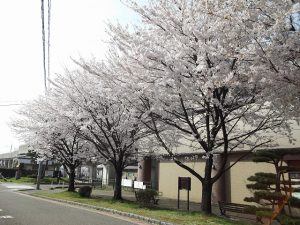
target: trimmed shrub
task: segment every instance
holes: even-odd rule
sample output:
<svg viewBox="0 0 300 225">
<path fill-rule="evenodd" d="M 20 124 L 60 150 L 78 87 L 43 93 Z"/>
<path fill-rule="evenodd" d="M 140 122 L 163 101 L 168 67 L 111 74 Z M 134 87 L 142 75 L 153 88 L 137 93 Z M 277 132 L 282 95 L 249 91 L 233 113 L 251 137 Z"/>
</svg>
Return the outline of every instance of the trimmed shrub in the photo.
<svg viewBox="0 0 300 225">
<path fill-rule="evenodd" d="M 144 205 L 150 205 L 150 203 L 154 203 L 154 200 L 157 195 L 158 197 L 158 192 L 156 190 L 152 189 L 146 189 L 142 190 L 138 190 L 136 193 L 136 197 L 139 203 L 139 204 Z"/>
<path fill-rule="evenodd" d="M 84 186 L 80 187 L 78 192 L 81 197 L 85 197 L 89 198 L 91 195 L 92 191 L 92 187 L 90 186 Z"/>
</svg>

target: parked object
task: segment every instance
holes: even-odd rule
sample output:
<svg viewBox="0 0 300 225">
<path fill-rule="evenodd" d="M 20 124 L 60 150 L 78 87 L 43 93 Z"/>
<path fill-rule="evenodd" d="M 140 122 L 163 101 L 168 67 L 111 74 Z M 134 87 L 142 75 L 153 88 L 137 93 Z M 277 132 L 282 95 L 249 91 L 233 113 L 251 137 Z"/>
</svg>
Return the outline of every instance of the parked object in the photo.
<svg viewBox="0 0 300 225">
<path fill-rule="evenodd" d="M 221 201 L 220 201 L 218 202 L 221 215 L 226 216 L 228 216 L 227 212 L 232 212 L 239 215 L 235 216 L 238 217 L 243 217 L 243 215 L 257 215 L 255 213 L 256 211 L 251 209 L 254 207 L 250 205 L 239 204 L 235 203 L 228 203 Z M 261 222 L 261 218 L 257 216 L 256 216 L 256 220 L 257 222 Z M 247 219 L 249 219 L 248 216 Z M 233 216 L 232 214 L 231 216 Z"/>
</svg>

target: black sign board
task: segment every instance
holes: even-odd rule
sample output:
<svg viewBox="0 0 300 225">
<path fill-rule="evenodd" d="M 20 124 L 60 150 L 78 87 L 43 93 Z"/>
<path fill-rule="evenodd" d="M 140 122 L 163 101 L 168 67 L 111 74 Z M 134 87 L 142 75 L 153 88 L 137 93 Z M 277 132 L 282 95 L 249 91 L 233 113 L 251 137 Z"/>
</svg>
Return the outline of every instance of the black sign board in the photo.
<svg viewBox="0 0 300 225">
<path fill-rule="evenodd" d="M 178 177 L 178 189 L 181 190 L 185 189 L 186 190 L 190 191 L 191 189 L 191 178 L 189 177 Z"/>
<path fill-rule="evenodd" d="M 179 210 L 180 204 L 180 190 L 187 190 L 187 210 L 189 210 L 189 192 L 191 189 L 191 178 L 189 177 L 178 177 L 178 204 L 177 206 Z"/>
</svg>

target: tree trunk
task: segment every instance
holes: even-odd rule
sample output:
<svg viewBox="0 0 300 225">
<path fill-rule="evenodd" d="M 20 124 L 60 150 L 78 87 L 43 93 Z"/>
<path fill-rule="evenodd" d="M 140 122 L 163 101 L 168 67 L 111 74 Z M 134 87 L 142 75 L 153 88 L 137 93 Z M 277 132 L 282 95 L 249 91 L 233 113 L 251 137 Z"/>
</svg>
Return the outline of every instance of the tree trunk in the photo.
<svg viewBox="0 0 300 225">
<path fill-rule="evenodd" d="M 211 177 L 212 171 L 213 159 L 213 155 L 210 155 L 208 159 L 206 159 L 205 170 L 205 176 L 203 181 L 202 182 L 202 193 L 201 208 L 203 212 L 207 214 L 211 214 L 212 213 L 211 209 L 212 191 L 212 186 L 213 186 Z"/>
<path fill-rule="evenodd" d="M 212 185 L 210 180 L 208 181 L 206 181 L 202 182 L 202 194 L 201 209 L 204 213 L 209 214 L 211 214 L 212 213 L 211 206 L 212 193 L 212 189 L 213 183 Z"/>
<path fill-rule="evenodd" d="M 75 168 L 70 168 L 69 178 L 69 182 L 68 191 L 70 192 L 74 192 L 75 190 Z"/>
<path fill-rule="evenodd" d="M 118 200 L 122 200 L 122 190 L 121 186 L 122 176 L 122 171 L 123 173 L 122 169 L 115 169 L 116 171 L 115 183 L 114 188 L 114 195 L 113 199 Z"/>
</svg>

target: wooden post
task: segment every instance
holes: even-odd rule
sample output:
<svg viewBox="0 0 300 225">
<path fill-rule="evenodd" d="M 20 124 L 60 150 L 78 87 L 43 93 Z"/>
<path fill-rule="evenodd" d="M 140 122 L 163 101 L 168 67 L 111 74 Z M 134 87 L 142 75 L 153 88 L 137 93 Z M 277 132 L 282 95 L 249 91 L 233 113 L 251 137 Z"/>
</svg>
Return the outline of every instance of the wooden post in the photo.
<svg viewBox="0 0 300 225">
<path fill-rule="evenodd" d="M 178 198 L 177 207 L 179 210 L 179 206 L 180 202 L 179 204 L 180 200 L 180 190 L 178 188 Z"/>
<path fill-rule="evenodd" d="M 189 190 L 187 190 L 187 211 L 189 211 Z"/>
</svg>

